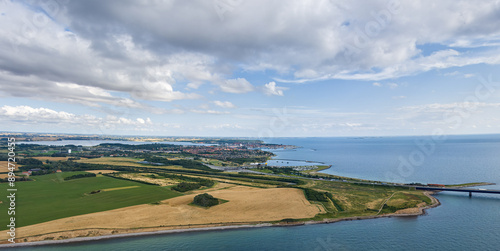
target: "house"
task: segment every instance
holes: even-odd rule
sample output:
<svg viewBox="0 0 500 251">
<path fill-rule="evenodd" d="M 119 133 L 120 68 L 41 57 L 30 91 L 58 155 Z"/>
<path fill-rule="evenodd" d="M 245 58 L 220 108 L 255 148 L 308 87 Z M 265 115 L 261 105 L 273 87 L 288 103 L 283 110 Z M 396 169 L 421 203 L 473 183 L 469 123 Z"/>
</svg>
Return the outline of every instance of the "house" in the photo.
<svg viewBox="0 0 500 251">
<path fill-rule="evenodd" d="M 62 171 L 60 170 L 55 171 L 58 173 L 62 173 Z"/>
</svg>

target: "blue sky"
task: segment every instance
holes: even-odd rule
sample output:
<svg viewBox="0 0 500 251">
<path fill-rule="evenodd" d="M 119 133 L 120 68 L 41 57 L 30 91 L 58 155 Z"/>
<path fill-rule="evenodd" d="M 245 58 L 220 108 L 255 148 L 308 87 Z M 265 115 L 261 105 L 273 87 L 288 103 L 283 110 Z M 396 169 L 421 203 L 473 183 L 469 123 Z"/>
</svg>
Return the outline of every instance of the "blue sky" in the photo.
<svg viewBox="0 0 500 251">
<path fill-rule="evenodd" d="M 0 115 L 2 122 L 1 131 L 10 131 L 130 135 L 283 137 L 298 136 L 371 136 L 449 134 L 471 134 L 500 133 L 500 30 L 500 1 L 415 1 L 410 3 L 401 1 L 228 1 L 133 1 L 126 3 L 115 1 L 54 1 L 3 1 L 0 5 Z"/>
</svg>

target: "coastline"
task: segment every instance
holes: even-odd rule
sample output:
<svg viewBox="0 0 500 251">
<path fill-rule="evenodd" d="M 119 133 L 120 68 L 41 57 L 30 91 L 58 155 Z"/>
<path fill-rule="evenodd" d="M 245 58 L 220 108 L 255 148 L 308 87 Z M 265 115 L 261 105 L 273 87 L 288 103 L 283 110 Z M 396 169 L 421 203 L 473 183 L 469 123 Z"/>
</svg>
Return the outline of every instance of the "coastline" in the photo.
<svg viewBox="0 0 500 251">
<path fill-rule="evenodd" d="M 415 213 L 394 213 L 381 215 L 361 216 L 357 216 L 334 219 L 328 219 L 320 221 L 309 221 L 293 223 L 263 223 L 251 224 L 231 225 L 209 226 L 190 228 L 184 228 L 172 229 L 152 231 L 135 232 L 103 235 L 84 237 L 80 237 L 58 240 L 47 240 L 28 242 L 23 242 L 11 244 L 0 244 L 0 249 L 5 248 L 27 247 L 34 246 L 56 245 L 92 241 L 105 240 L 117 238 L 134 237 L 169 234 L 194 232 L 207 231 L 221 231 L 239 229 L 244 229 L 266 227 L 286 227 L 319 224 L 326 224 L 344 221 L 363 220 L 389 217 L 412 217 L 425 215 L 427 209 L 438 207 L 441 204 L 439 200 L 433 196 L 431 196 L 437 192 L 425 192 L 424 194 L 431 199 L 432 204 L 424 207 L 414 208 L 419 211 Z M 48 235 L 47 233 L 40 236 Z"/>
<path fill-rule="evenodd" d="M 299 225 L 310 224 L 321 224 L 326 223 L 326 224 L 344 221 L 361 220 L 370 219 L 398 217 L 412 217 L 424 215 L 426 214 L 426 210 L 437 207 L 441 204 L 439 200 L 433 196 L 431 196 L 437 192 L 425 192 L 424 194 L 431 199 L 432 203 L 433 204 L 422 207 L 414 208 L 419 211 L 415 213 L 399 213 L 395 212 L 395 213 L 381 215 L 359 216 L 348 217 L 344 218 L 332 219 L 328 219 L 321 221 L 310 221 Z"/>
</svg>

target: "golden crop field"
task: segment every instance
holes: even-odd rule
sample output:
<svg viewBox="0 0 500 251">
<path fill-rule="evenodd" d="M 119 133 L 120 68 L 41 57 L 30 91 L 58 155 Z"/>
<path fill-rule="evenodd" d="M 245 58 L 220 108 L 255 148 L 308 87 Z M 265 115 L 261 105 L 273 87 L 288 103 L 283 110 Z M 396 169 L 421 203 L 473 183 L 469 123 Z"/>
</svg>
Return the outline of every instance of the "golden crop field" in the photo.
<svg viewBox="0 0 500 251">
<path fill-rule="evenodd" d="M 130 158 L 124 157 L 100 157 L 102 158 L 83 159 L 75 161 L 78 162 L 83 163 L 98 164 L 109 165 L 122 166 L 141 167 L 145 167 L 145 164 L 137 163 L 143 159 Z M 176 166 L 150 166 L 148 167 L 161 168 L 178 169 L 182 169 L 182 167 Z"/>
<path fill-rule="evenodd" d="M 136 180 L 150 183 L 155 184 L 162 186 L 166 186 L 178 184 L 179 182 L 175 180 L 163 178 L 164 179 L 157 179 L 148 177 L 148 175 L 152 175 L 149 173 L 124 173 L 126 174 L 121 174 L 118 176 L 128 179 L 132 180 Z"/>
<path fill-rule="evenodd" d="M 77 160 L 76 162 L 84 163 L 99 164 L 113 165 L 124 166 L 130 166 L 141 167 L 145 166 L 136 162 L 140 161 L 140 160 L 132 158 L 120 157 L 100 157 L 102 158 L 97 158 L 85 159 Z"/>
<path fill-rule="evenodd" d="M 85 172 L 87 172 L 97 174 L 101 173 L 103 174 L 112 173 L 119 172 L 115 170 L 89 170 Z"/>
<path fill-rule="evenodd" d="M 8 167 L 8 161 L 0 161 L 0 173 L 9 172 Z M 16 169 L 14 170 L 18 170 L 17 165 L 16 163 Z"/>
<path fill-rule="evenodd" d="M 48 160 L 51 161 L 64 161 L 68 160 L 69 157 L 58 157 L 44 156 L 41 156 L 37 157 L 32 157 L 30 158 L 36 159 L 42 161 Z"/>
<path fill-rule="evenodd" d="M 60 219 L 52 221 L 19 228 L 17 232 L 21 238 L 59 231 L 60 236 L 67 236 L 72 234 L 62 232 L 78 229 L 97 229 L 101 228 L 112 229 L 125 229 L 147 227 L 169 226 L 173 227 L 202 224 L 219 224 L 264 222 L 281 220 L 287 218 L 307 218 L 312 217 L 321 212 L 321 208 L 308 202 L 301 190 L 292 188 L 276 188 L 266 189 L 220 184 L 219 190 L 208 190 L 198 191 L 198 193 L 207 192 L 217 198 L 229 201 L 207 209 L 189 205 L 196 194 L 190 194 L 162 201 L 159 205 L 140 205 Z"/>
</svg>

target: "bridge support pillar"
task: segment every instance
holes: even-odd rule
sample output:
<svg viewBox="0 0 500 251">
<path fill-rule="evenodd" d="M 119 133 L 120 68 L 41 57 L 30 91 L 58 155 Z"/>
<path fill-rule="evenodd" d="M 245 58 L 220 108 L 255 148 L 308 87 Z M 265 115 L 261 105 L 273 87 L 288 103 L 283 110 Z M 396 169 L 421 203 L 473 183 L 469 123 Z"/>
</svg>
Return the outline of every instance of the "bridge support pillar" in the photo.
<svg viewBox="0 0 500 251">
<path fill-rule="evenodd" d="M 472 197 L 472 192 L 469 192 L 469 197 Z"/>
</svg>

